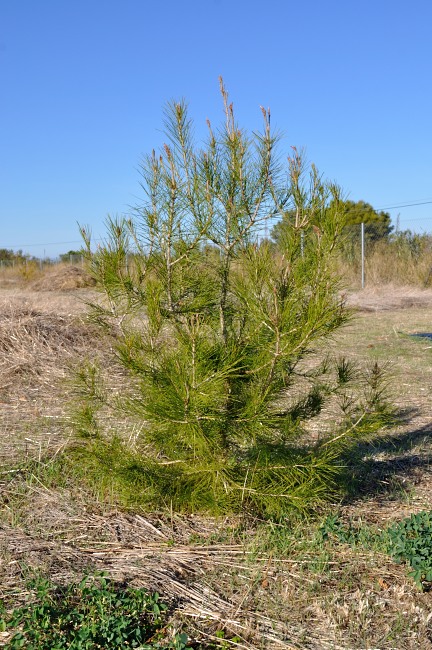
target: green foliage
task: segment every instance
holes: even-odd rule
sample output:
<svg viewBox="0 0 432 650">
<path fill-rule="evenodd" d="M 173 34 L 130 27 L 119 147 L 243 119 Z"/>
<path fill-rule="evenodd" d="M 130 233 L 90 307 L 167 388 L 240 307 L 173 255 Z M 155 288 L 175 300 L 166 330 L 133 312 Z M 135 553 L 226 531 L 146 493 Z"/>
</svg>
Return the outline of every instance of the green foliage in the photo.
<svg viewBox="0 0 432 650">
<path fill-rule="evenodd" d="M 328 339 L 350 318 L 340 292 L 334 257 L 344 225 L 339 188 L 323 182 L 315 168 L 307 169 L 295 148 L 285 171 L 275 152 L 277 141 L 270 128 L 270 114 L 263 109 L 264 127 L 260 134 L 248 135 L 237 125 L 225 88 L 221 82 L 226 121 L 217 132 L 208 122 L 209 136 L 202 150 L 192 140 L 192 125 L 184 102 L 170 104 L 166 114 L 167 142 L 158 156 L 154 151 L 142 163 L 142 185 L 146 198 L 133 219 L 109 219 L 107 241 L 93 253 L 89 233 L 82 229 L 90 268 L 105 296 L 106 307 L 94 305 L 93 319 L 105 329 L 116 332 L 115 357 L 129 378 L 123 392 L 109 400 L 93 371 L 84 369 L 78 378 L 81 404 L 78 429 L 103 467 L 110 458 L 111 475 L 135 481 L 136 489 L 157 506 L 164 502 L 182 510 L 251 511 L 278 517 L 293 507 L 301 512 L 335 493 L 342 447 L 370 426 L 374 410 L 363 420 L 352 399 L 331 431 L 322 434 L 320 445 L 305 445 L 304 423 L 320 414 L 330 397 L 348 395 L 349 368 L 326 362 L 309 371 L 306 362 L 318 344 Z M 126 451 L 115 433 L 103 432 L 97 413 L 106 408 L 118 417 L 132 417 L 142 423 L 142 433 L 133 451 Z M 295 213 L 284 233 L 277 255 L 268 241 L 258 245 L 258 235 L 269 221 Z"/>
<path fill-rule="evenodd" d="M 42 578 L 37 578 L 28 585 L 31 591 L 29 602 L 7 614 L 4 609 L 0 624 L 4 630 L 13 632 L 12 639 L 4 646 L 9 650 L 24 648 L 28 650 L 50 650 L 54 649 L 83 650 L 137 648 L 141 649 L 182 650 L 187 648 L 187 635 L 178 633 L 172 641 L 163 640 L 167 606 L 160 599 L 158 593 L 151 595 L 142 589 L 135 589 L 110 581 L 105 574 L 99 574 L 92 578 L 88 575 L 78 584 L 73 584 L 63 587 Z"/>
<path fill-rule="evenodd" d="M 319 529 L 319 535 L 321 539 L 326 540 L 333 537 L 340 542 L 354 546 L 358 545 L 369 548 L 373 548 L 390 554 L 398 563 L 405 562 L 412 568 L 409 574 L 422 590 L 427 583 L 432 583 L 432 511 L 424 511 L 412 515 L 401 521 L 396 522 L 383 531 L 378 531 L 364 525 L 356 525 L 351 522 L 345 523 L 341 520 L 338 514 L 328 516 Z"/>
<path fill-rule="evenodd" d="M 379 364 L 376 360 L 368 365 L 363 373 L 364 395 L 363 407 L 366 414 L 372 414 L 375 421 L 383 424 L 391 424 L 395 419 L 395 410 L 390 401 L 391 393 L 391 383 L 392 377 L 389 371 L 389 366 L 387 363 Z"/>
<path fill-rule="evenodd" d="M 390 214 L 383 211 L 377 211 L 370 204 L 363 201 L 352 201 L 348 200 L 343 202 L 342 208 L 344 221 L 347 228 L 364 223 L 367 237 L 372 240 L 385 239 L 389 236 L 393 229 Z"/>
<path fill-rule="evenodd" d="M 324 541 L 331 539 L 335 539 L 339 542 L 355 547 L 360 546 L 371 548 L 385 552 L 387 547 L 385 537 L 381 531 L 378 531 L 362 523 L 355 522 L 350 521 L 346 523 L 341 519 L 338 513 L 334 514 L 328 515 L 318 530 L 318 537 Z"/>
<path fill-rule="evenodd" d="M 82 258 L 82 251 L 80 250 L 70 250 L 67 252 L 59 255 L 59 258 L 61 262 L 66 263 L 71 263 L 71 260 L 74 264 L 75 263 L 79 262 Z"/>
<path fill-rule="evenodd" d="M 407 562 L 411 568 L 409 575 L 412 576 L 418 586 L 422 588 L 424 583 L 432 583 L 432 512 L 423 511 L 412 515 L 405 519 L 392 525 L 387 531 L 388 539 L 388 549 L 393 558 L 398 562 Z"/>
<path fill-rule="evenodd" d="M 388 240 L 389 236 L 393 229 L 390 214 L 383 211 L 377 211 L 370 204 L 363 201 L 356 202 L 349 200 L 342 200 L 338 198 L 329 207 L 328 209 L 337 210 L 343 223 L 343 232 L 345 240 L 344 248 L 355 242 L 359 245 L 360 241 L 360 224 L 365 223 L 365 236 L 368 242 L 372 242 L 383 239 Z M 295 222 L 296 218 L 296 212 L 292 210 L 284 214 L 282 219 L 273 228 L 271 232 L 272 239 L 279 247 L 285 236 L 285 231 L 290 229 Z M 319 227 L 318 221 L 314 224 Z"/>
<path fill-rule="evenodd" d="M 15 256 L 15 252 L 13 250 L 9 249 L 0 249 L 0 261 L 10 261 L 14 260 Z"/>
<path fill-rule="evenodd" d="M 242 640 L 239 636 L 234 636 L 230 638 L 226 638 L 225 631 L 223 630 L 219 630 L 215 632 L 215 636 L 219 639 L 218 647 L 222 650 L 228 650 L 234 646 Z"/>
<path fill-rule="evenodd" d="M 12 249 L 6 249 L 2 248 L 0 251 L 0 261 L 2 264 L 11 265 L 14 263 L 23 264 L 29 257 L 28 255 L 24 255 L 21 250 L 17 251 L 13 251 Z"/>
</svg>

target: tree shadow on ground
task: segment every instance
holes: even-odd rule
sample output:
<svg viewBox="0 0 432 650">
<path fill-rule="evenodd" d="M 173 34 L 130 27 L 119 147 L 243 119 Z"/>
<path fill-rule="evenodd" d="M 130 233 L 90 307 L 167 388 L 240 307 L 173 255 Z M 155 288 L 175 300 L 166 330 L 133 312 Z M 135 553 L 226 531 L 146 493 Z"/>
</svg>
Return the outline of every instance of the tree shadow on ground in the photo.
<svg viewBox="0 0 432 650">
<path fill-rule="evenodd" d="M 361 443 L 349 451 L 345 457 L 346 466 L 343 478 L 346 490 L 345 504 L 379 495 L 393 498 L 399 498 L 402 492 L 406 492 L 409 487 L 419 483 L 422 475 L 427 474 L 432 477 L 432 423 L 406 431 L 400 434 L 377 438 L 372 441 Z"/>
</svg>

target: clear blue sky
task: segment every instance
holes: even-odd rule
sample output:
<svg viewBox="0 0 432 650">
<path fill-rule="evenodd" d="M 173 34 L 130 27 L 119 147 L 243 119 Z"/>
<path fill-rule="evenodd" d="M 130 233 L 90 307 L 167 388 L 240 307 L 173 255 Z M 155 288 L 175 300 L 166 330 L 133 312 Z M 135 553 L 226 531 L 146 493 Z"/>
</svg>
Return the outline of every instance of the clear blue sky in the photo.
<svg viewBox="0 0 432 650">
<path fill-rule="evenodd" d="M 166 100 L 186 98 L 199 134 L 203 132 L 207 116 L 216 124 L 222 116 L 217 77 L 223 75 L 241 125 L 252 130 L 261 126 L 260 105 L 271 106 L 273 123 L 285 134 L 286 152 L 291 144 L 306 148 L 308 157 L 326 177 L 338 182 L 353 200 L 364 199 L 376 208 L 432 200 L 432 6 L 431 0 L 361 0 L 260 1 L 256 0 L 153 0 L 0 0 L 0 248 L 21 248 L 32 254 L 52 256 L 80 246 L 77 222 L 90 225 L 95 237 L 103 235 L 105 216 L 125 213 L 140 197 L 138 166 L 142 155 L 162 145 L 162 110 Z M 432 231 L 432 204 L 390 210 L 394 220 L 399 212 L 402 228 Z"/>
</svg>

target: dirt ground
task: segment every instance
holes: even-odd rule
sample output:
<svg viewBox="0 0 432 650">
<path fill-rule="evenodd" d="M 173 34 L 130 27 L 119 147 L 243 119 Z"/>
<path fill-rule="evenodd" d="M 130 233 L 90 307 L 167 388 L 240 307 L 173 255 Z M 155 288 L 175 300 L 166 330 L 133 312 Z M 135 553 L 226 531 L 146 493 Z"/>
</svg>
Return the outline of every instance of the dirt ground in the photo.
<svg viewBox="0 0 432 650">
<path fill-rule="evenodd" d="M 11 304 L 18 305 L 25 305 L 45 313 L 55 313 L 61 315 L 78 315 L 86 312 L 86 302 L 95 298 L 98 294 L 90 288 L 77 289 L 73 291 L 66 291 L 46 289 L 36 291 L 32 288 L 5 288 L 0 286 L 0 308 L 6 308 Z M 380 287 L 366 288 L 360 291 L 352 292 L 346 291 L 347 303 L 361 311 L 377 311 L 400 310 L 414 307 L 423 308 L 432 306 L 432 289 L 421 289 L 410 286 L 405 287 L 390 285 Z"/>
<path fill-rule="evenodd" d="M 405 309 L 414 307 L 421 308 L 426 308 L 432 306 L 432 289 L 421 289 L 409 286 L 405 287 L 386 285 L 386 286 L 367 288 L 361 291 L 347 293 L 347 300 L 349 304 L 361 310 L 368 311 L 397 310 Z"/>
<path fill-rule="evenodd" d="M 88 568 L 106 569 L 114 578 L 130 580 L 134 585 L 155 589 L 172 599 L 189 628 L 210 639 L 221 626 L 243 639 L 229 645 L 237 648 L 379 649 L 432 648 L 432 594 L 419 592 L 404 569 L 378 554 L 342 548 L 297 552 L 283 559 L 255 553 L 227 531 L 235 529 L 236 521 L 119 511 L 114 506 L 89 498 L 85 491 L 42 484 L 36 475 L 15 467 L 57 456 L 68 442 L 68 373 L 75 360 L 89 354 L 104 358 L 104 344 L 84 319 L 86 302 L 96 295 L 91 288 L 72 291 L 37 291 L 25 289 L 0 289 L 0 595 L 17 597 L 29 568 L 38 568 L 59 582 L 66 581 Z M 432 333 L 432 290 L 386 287 L 347 294 L 347 303 L 357 311 L 354 319 L 329 346 L 334 352 L 364 362 L 377 360 L 388 365 L 393 399 L 400 411 L 399 422 L 379 444 L 365 450 L 369 470 L 363 493 L 351 503 L 335 504 L 343 517 L 382 527 L 414 512 L 432 509 L 431 435 L 432 431 L 432 339 L 409 337 L 410 333 Z M 245 537 L 255 535 L 255 523 Z M 310 567 L 322 561 L 323 569 Z"/>
</svg>

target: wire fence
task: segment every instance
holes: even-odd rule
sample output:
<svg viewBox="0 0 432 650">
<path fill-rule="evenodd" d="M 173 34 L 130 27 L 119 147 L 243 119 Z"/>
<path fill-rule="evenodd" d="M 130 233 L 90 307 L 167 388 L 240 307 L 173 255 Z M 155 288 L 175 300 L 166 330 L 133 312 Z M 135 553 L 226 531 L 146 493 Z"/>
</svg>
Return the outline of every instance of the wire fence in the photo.
<svg viewBox="0 0 432 650">
<path fill-rule="evenodd" d="M 432 287 L 432 232 L 418 232 L 409 229 L 401 230 L 399 226 L 385 225 L 379 222 L 353 224 L 346 227 L 339 257 L 339 270 L 347 285 L 355 289 L 386 284 L 409 285 Z M 12 254 L 9 258 L 0 259 L 0 269 L 15 269 L 25 273 L 27 269 L 38 269 L 42 271 L 60 263 L 65 265 L 85 267 L 85 260 L 83 255 L 75 250 L 53 258 L 44 257 L 39 258 L 19 253 Z M 135 255 L 131 251 L 130 260 Z M 302 249 L 305 241 L 302 237 Z"/>
<path fill-rule="evenodd" d="M 385 229 L 381 228 L 375 223 L 359 223 L 348 228 L 341 252 L 341 264 L 344 275 L 354 287 L 363 289 L 369 286 L 374 286 L 386 284 L 413 285 L 424 287 L 432 287 L 432 232 L 416 232 L 409 229 L 401 230 L 397 227 Z"/>
<path fill-rule="evenodd" d="M 41 270 L 52 267 L 59 264 L 64 264 L 74 266 L 84 266 L 84 256 L 79 253 L 71 253 L 52 258 L 45 257 L 41 258 L 19 255 L 4 259 L 0 259 L 0 269 L 18 269 L 23 267 L 36 266 Z"/>
</svg>

